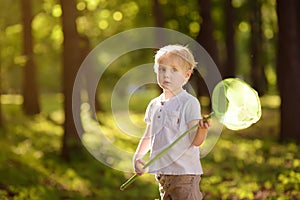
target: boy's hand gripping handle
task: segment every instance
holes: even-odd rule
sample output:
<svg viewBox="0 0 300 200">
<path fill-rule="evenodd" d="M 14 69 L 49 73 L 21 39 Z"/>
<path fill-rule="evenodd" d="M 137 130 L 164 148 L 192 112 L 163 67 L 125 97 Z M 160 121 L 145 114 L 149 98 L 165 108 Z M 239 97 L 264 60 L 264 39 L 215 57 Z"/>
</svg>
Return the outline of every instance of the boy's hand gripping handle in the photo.
<svg viewBox="0 0 300 200">
<path fill-rule="evenodd" d="M 196 124 L 182 134 L 172 143 L 158 154 L 153 158 L 146 163 L 143 167 L 143 169 L 145 169 L 150 166 L 150 165 L 161 157 L 166 153 L 179 141 L 186 135 L 199 126 Z M 125 183 L 120 186 L 120 190 L 123 191 L 133 182 L 139 177 L 137 176 L 139 175 L 135 174 L 133 176 L 128 179 Z M 205 122 L 209 120 L 212 117 L 213 113 L 213 112 L 207 116 L 203 118 L 204 123 Z"/>
</svg>

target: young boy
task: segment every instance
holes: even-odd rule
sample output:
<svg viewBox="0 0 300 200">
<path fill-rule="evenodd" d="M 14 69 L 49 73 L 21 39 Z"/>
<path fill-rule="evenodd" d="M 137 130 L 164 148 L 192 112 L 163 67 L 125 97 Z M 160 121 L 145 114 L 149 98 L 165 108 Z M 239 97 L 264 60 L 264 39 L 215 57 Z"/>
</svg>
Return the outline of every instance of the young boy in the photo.
<svg viewBox="0 0 300 200">
<path fill-rule="evenodd" d="M 198 124 L 197 130 L 191 133 L 182 139 L 168 152 L 149 166 L 149 173 L 155 174 L 156 179 L 159 183 L 159 187 L 161 199 L 198 200 L 203 198 L 199 188 L 200 179 L 203 172 L 200 161 L 200 154 L 198 146 L 202 144 L 206 137 L 211 122 L 203 122 L 201 115 L 200 105 L 198 100 L 183 89 L 183 87 L 188 81 L 196 64 L 193 56 L 190 50 L 186 47 L 179 45 L 169 45 L 160 49 L 155 56 L 155 61 L 154 70 L 157 75 L 157 81 L 163 92 L 160 96 L 152 100 L 148 105 L 145 116 L 145 121 L 147 124 L 145 132 L 139 143 L 133 158 L 134 168 L 137 175 L 142 175 L 146 170 L 142 168 L 145 163 L 141 158 L 150 150 L 150 158 L 154 157 L 170 144 L 183 133 L 194 125 Z"/>
</svg>

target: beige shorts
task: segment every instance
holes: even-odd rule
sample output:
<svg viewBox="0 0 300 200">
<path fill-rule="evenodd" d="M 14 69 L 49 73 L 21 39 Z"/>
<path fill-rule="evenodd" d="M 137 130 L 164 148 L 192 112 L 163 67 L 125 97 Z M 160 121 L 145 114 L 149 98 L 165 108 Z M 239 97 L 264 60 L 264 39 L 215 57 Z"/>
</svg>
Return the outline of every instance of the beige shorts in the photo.
<svg viewBox="0 0 300 200">
<path fill-rule="evenodd" d="M 199 187 L 200 179 L 201 181 L 201 176 L 199 175 L 156 175 L 155 177 L 159 184 L 159 190 L 161 198 L 161 200 L 201 200 L 203 197 Z"/>
</svg>

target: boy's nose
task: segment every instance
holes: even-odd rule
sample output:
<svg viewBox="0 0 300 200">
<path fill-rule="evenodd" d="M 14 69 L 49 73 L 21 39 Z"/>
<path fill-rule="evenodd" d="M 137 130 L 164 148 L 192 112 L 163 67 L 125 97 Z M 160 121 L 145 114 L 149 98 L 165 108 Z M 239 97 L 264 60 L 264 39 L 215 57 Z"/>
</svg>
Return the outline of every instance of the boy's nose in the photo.
<svg viewBox="0 0 300 200">
<path fill-rule="evenodd" d="M 164 74 L 165 77 L 169 77 L 170 73 L 170 70 L 167 69 Z"/>
</svg>

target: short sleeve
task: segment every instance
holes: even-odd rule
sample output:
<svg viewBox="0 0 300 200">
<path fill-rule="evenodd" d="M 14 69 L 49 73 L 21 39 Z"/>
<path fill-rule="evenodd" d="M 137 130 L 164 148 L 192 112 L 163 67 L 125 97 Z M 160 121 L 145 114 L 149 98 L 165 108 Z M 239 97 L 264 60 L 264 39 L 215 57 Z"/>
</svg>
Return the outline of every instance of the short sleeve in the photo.
<svg viewBox="0 0 300 200">
<path fill-rule="evenodd" d="M 189 123 L 190 121 L 202 119 L 201 113 L 201 109 L 199 101 L 195 98 L 192 98 L 188 100 L 187 103 L 185 110 L 185 119 L 186 123 Z"/>
</svg>

